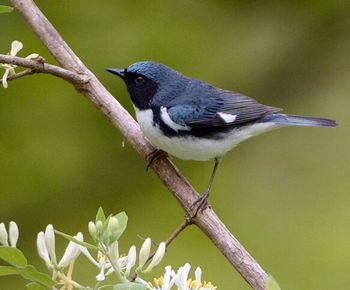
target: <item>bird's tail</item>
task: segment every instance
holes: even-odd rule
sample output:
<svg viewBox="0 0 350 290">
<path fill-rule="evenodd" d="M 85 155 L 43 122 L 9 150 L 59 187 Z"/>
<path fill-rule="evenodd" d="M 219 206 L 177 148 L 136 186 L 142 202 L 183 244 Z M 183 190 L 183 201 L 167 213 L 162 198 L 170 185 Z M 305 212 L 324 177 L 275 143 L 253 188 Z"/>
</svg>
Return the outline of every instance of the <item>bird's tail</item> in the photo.
<svg viewBox="0 0 350 290">
<path fill-rule="evenodd" d="M 271 122 L 275 123 L 279 125 L 302 126 L 307 126 L 328 127 L 336 127 L 337 125 L 336 121 L 330 119 L 315 117 L 311 117 L 285 114 L 275 113 L 276 114 L 271 114 L 266 116 L 262 118 L 263 122 Z"/>
</svg>

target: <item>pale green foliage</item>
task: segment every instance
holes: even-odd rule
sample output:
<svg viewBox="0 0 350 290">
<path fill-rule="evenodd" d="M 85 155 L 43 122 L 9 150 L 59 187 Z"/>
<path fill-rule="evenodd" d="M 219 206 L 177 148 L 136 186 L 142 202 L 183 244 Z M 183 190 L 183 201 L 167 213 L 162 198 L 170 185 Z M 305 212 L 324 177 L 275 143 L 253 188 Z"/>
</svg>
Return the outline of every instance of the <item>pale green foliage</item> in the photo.
<svg viewBox="0 0 350 290">
<path fill-rule="evenodd" d="M 13 8 L 8 6 L 0 5 L 0 13 L 9 13 L 13 11 Z"/>
<path fill-rule="evenodd" d="M 26 285 L 28 290 L 42 290 L 54 287 L 65 289 L 81 288 L 85 289 L 138 290 L 143 290 L 147 288 L 144 284 L 137 282 L 131 282 L 133 275 L 151 271 L 161 260 L 164 256 L 166 247 L 164 242 L 160 243 L 153 257 L 150 244 L 147 251 L 141 251 L 145 247 L 145 243 L 150 243 L 150 237 L 145 240 L 139 254 L 145 258 L 141 265 L 136 265 L 137 255 L 137 251 L 134 245 L 131 246 L 127 256 L 119 256 L 119 239 L 125 231 L 127 226 L 128 218 L 125 212 L 107 216 L 104 213 L 102 208 L 99 208 L 94 222 L 90 221 L 88 226 L 89 232 L 93 240 L 91 243 L 83 241 L 83 234 L 80 232 L 74 236 L 55 230 L 52 225 L 48 225 L 45 231 L 41 231 L 37 237 L 37 248 L 39 255 L 44 261 L 52 278 L 47 275 L 36 270 L 34 266 L 28 265 L 27 260 L 24 255 L 16 246 L 19 234 L 18 228 L 16 223 L 10 221 L 9 232 L 8 232 L 4 223 L 1 222 L 0 259 L 9 265 L 0 265 L 0 276 L 19 275 L 32 282 Z M 93 286 L 83 286 L 74 280 L 72 276 L 75 261 L 82 252 L 93 264 L 99 268 L 99 273 L 96 277 L 97 283 Z M 56 248 L 55 233 L 70 241 L 60 261 L 56 256 L 55 249 Z M 115 274 L 120 283 L 113 285 L 102 285 L 110 274 Z M 91 256 L 89 249 L 95 252 Z"/>
</svg>

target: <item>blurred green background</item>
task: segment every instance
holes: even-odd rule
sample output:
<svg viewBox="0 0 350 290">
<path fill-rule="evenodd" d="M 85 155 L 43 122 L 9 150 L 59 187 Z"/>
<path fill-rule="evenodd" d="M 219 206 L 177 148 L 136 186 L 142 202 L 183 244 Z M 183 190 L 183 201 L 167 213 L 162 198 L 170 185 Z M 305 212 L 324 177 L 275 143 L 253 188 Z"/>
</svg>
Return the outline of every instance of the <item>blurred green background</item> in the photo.
<svg viewBox="0 0 350 290">
<path fill-rule="evenodd" d="M 105 72 L 105 67 L 123 67 L 140 60 L 155 60 L 166 64 L 190 76 L 205 80 L 220 87 L 238 91 L 269 105 L 283 108 L 289 113 L 335 118 L 341 126 L 336 129 L 312 128 L 285 128 L 250 140 L 226 155 L 215 180 L 211 202 L 214 209 L 227 226 L 267 272 L 272 274 L 284 289 L 349 289 L 350 275 L 350 157 L 349 153 L 350 135 L 349 123 L 350 85 L 350 1 L 121 1 L 46 1 L 36 1 L 71 47 L 123 105 L 133 113 L 127 92 L 121 80 Z M 51 76 L 35 75 L 10 83 L 8 89 L 0 89 L 0 221 L 16 220 L 20 227 L 19 246 L 40 269 L 46 269 L 35 250 L 35 235 L 49 223 L 71 234 L 83 230 L 87 237 L 87 224 L 94 216 L 100 204 L 108 212 L 126 211 L 129 217 L 129 228 L 120 243 L 125 252 L 133 242 L 139 247 L 142 242 L 138 236 L 150 236 L 156 241 L 164 240 L 183 219 L 183 211 L 155 175 L 145 170 L 145 163 L 128 144 L 122 147 L 123 137 L 100 112 L 65 82 Z M 160 275 L 167 264 L 177 267 L 187 262 L 202 266 L 205 280 L 210 280 L 221 289 L 250 289 L 205 235 L 193 226 L 184 232 L 171 246 L 163 263 L 149 278 Z M 14 39 L 24 42 L 24 48 L 18 55 L 25 56 L 35 51 L 54 64 L 53 59 L 18 13 L 0 14 L 0 52 L 7 53 Z M 213 163 L 174 161 L 199 192 L 205 190 Z M 92 282 L 98 270 L 81 258 L 75 277 L 84 284 Z M 0 289 L 19 289 L 25 284 L 14 277 L 0 280 Z M 59 253 L 67 242 L 58 238 Z"/>
</svg>

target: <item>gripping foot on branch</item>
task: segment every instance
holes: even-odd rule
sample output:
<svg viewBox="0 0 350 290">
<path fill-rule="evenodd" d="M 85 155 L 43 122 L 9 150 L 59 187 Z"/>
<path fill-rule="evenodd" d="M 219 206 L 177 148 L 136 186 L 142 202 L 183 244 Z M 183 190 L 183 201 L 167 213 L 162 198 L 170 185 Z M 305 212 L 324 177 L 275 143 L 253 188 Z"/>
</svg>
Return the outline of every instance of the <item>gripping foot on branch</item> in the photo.
<svg viewBox="0 0 350 290">
<path fill-rule="evenodd" d="M 194 218 L 196 217 L 199 212 L 201 212 L 210 206 L 208 202 L 210 191 L 206 191 L 205 193 L 197 198 L 197 200 L 195 200 L 191 206 L 191 213 L 187 215 L 187 220 L 190 222 L 188 223 L 193 223 Z"/>
<path fill-rule="evenodd" d="M 208 201 L 213 181 L 218 167 L 220 163 L 221 158 L 215 158 L 214 168 L 213 169 L 209 182 L 207 189 L 203 195 L 199 197 L 198 198 L 192 205 L 191 208 L 191 213 L 188 217 L 189 222 L 193 223 L 194 218 L 196 217 L 199 211 L 203 211 L 204 210 L 209 206 Z"/>
<path fill-rule="evenodd" d="M 160 149 L 154 149 L 149 155 L 147 159 L 147 163 L 146 170 L 148 171 L 149 169 L 156 160 L 162 157 L 168 157 L 168 154 L 164 151 Z"/>
</svg>

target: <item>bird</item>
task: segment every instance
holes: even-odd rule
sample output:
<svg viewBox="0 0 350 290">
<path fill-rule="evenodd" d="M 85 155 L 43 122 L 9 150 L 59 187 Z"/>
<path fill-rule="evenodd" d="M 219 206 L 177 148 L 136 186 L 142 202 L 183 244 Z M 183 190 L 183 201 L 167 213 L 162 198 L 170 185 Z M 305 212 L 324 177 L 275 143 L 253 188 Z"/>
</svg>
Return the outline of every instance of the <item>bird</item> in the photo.
<svg viewBox="0 0 350 290">
<path fill-rule="evenodd" d="M 164 151 L 169 154 L 183 160 L 205 161 L 214 160 L 214 165 L 206 191 L 198 199 L 194 204 L 198 204 L 194 215 L 208 206 L 208 200 L 214 178 L 220 162 L 225 154 L 240 143 L 254 136 L 280 127 L 289 126 L 337 127 L 336 121 L 324 118 L 284 114 L 280 108 L 264 105 L 251 98 L 236 92 L 219 88 L 200 80 L 186 76 L 175 70 L 163 64 L 152 61 L 139 61 L 123 69 L 107 68 L 107 71 L 120 77 L 124 82 L 130 95 L 135 111 L 136 117 L 141 129 L 150 142 L 157 148 L 151 155 L 151 162 Z"/>
</svg>

